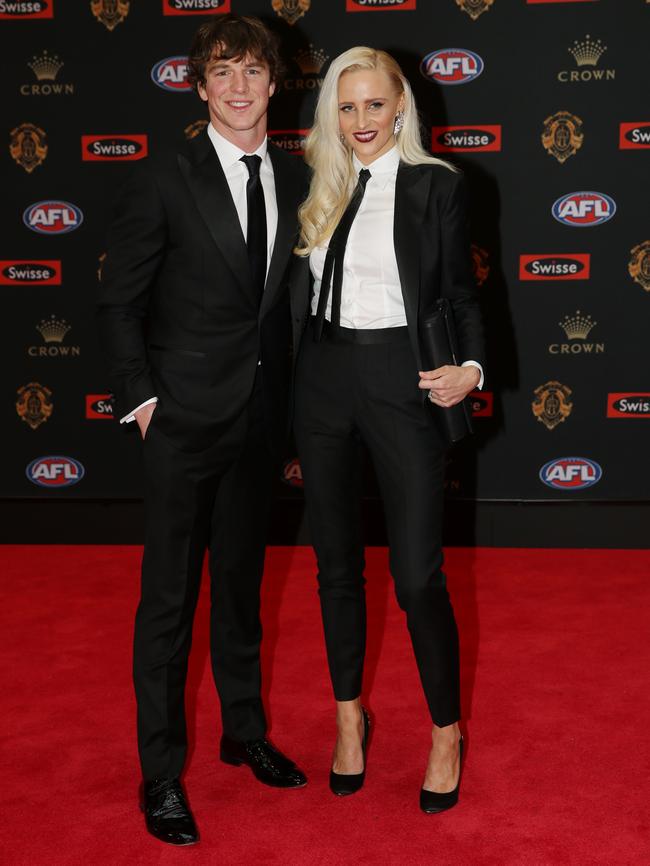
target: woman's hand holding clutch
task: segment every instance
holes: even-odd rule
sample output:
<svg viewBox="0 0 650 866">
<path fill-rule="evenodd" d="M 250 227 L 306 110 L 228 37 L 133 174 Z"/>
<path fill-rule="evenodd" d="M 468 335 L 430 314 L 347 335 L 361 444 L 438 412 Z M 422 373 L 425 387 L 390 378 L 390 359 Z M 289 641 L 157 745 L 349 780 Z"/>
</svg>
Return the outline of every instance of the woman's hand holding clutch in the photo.
<svg viewBox="0 0 650 866">
<path fill-rule="evenodd" d="M 429 400 L 439 406 L 446 408 L 453 406 L 459 403 L 473 390 L 477 387 L 481 377 L 480 370 L 475 366 L 458 366 L 446 365 L 430 371 L 419 371 L 420 380 L 418 388 L 429 391 Z"/>
</svg>

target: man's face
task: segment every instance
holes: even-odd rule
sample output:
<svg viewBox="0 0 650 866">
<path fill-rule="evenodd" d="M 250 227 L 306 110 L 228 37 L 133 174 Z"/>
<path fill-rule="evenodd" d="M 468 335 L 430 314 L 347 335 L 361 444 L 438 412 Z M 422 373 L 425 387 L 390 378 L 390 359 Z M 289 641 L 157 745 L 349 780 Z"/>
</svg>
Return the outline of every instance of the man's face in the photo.
<svg viewBox="0 0 650 866">
<path fill-rule="evenodd" d="M 220 59 L 216 50 L 214 56 L 207 65 L 205 73 L 205 84 L 199 84 L 198 93 L 202 100 L 207 102 L 211 121 L 219 133 L 232 142 L 238 144 L 242 141 L 261 140 L 266 133 L 266 126 L 268 102 L 275 89 L 275 84 L 271 83 L 268 66 L 263 62 L 249 56 L 239 59 Z"/>
</svg>

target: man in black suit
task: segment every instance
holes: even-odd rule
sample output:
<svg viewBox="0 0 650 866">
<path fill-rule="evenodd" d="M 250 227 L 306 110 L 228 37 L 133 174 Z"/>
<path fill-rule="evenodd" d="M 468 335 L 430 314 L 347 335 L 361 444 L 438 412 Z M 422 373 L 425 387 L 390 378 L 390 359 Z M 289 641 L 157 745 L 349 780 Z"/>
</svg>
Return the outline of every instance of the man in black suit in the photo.
<svg viewBox="0 0 650 866">
<path fill-rule="evenodd" d="M 211 659 L 222 712 L 221 760 L 232 765 L 248 764 L 261 782 L 278 787 L 300 787 L 307 781 L 301 771 L 267 741 L 265 716 L 260 693 L 260 639 L 259 601 L 271 480 L 286 435 L 291 323 L 284 275 L 296 237 L 296 212 L 305 188 L 304 165 L 266 142 L 267 106 L 276 86 L 280 62 L 274 38 L 258 19 L 226 15 L 199 27 L 189 56 L 191 78 L 211 117 L 207 130 L 188 142 L 185 151 L 149 161 L 133 175 L 120 198 L 110 233 L 99 304 L 99 319 L 124 424 L 135 419 L 144 441 L 146 528 L 141 597 L 135 622 L 134 677 L 138 709 L 138 742 L 144 782 L 142 803 L 149 832 L 172 845 L 197 842 L 198 833 L 179 781 L 187 749 L 184 692 L 193 621 L 204 553 L 208 547 L 211 582 Z"/>
</svg>

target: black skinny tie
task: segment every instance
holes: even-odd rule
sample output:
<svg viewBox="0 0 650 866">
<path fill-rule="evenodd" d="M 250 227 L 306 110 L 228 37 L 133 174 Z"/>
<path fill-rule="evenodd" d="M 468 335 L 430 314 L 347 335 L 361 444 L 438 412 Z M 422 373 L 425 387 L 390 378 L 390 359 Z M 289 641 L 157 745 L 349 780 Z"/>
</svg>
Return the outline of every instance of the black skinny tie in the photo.
<svg viewBox="0 0 650 866">
<path fill-rule="evenodd" d="M 330 281 L 332 284 L 331 324 L 339 326 L 340 322 L 340 312 L 343 275 L 343 267 L 346 245 L 350 230 L 363 198 L 367 182 L 371 175 L 369 169 L 362 169 L 359 174 L 358 182 L 348 205 L 331 237 L 325 261 L 314 328 L 314 338 L 317 342 L 321 339 L 330 287 Z"/>
<path fill-rule="evenodd" d="M 246 188 L 247 208 L 247 232 L 246 243 L 252 278 L 252 282 L 261 302 L 266 278 L 267 258 L 267 237 L 266 214 L 264 194 L 260 175 L 261 157 L 257 155 L 243 155 L 240 160 L 247 166 L 249 174 Z"/>
</svg>

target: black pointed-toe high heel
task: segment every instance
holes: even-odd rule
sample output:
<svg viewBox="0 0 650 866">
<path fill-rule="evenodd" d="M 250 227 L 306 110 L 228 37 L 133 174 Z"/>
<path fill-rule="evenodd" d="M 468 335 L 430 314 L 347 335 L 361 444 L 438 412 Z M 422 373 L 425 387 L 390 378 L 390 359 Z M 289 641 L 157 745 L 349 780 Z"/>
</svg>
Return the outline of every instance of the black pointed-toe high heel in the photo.
<svg viewBox="0 0 650 866">
<path fill-rule="evenodd" d="M 367 712 L 365 708 L 361 707 L 363 719 L 364 730 L 362 742 L 362 747 L 364 763 L 364 769 L 361 773 L 355 774 L 340 774 L 331 770 L 329 781 L 330 790 L 338 796 L 344 796 L 354 794 L 362 788 L 365 779 L 366 757 L 366 751 L 370 726 L 370 720 Z"/>
<path fill-rule="evenodd" d="M 463 738 L 461 735 L 459 743 L 459 775 L 457 785 L 452 791 L 443 793 L 430 791 L 422 788 L 420 792 L 420 807 L 422 811 L 428 814 L 435 814 L 449 809 L 457 804 L 459 797 L 459 790 L 462 770 L 463 748 Z"/>
</svg>

